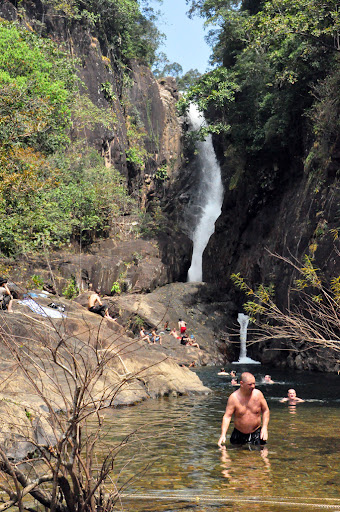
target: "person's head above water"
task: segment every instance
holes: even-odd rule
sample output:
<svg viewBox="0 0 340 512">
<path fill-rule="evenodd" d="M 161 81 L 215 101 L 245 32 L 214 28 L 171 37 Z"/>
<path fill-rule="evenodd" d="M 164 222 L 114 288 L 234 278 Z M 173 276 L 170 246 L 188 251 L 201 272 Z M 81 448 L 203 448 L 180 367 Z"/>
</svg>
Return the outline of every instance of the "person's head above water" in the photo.
<svg viewBox="0 0 340 512">
<path fill-rule="evenodd" d="M 250 395 L 255 388 L 255 377 L 249 372 L 243 372 L 241 376 L 240 385 L 240 389 L 242 393 L 246 395 Z"/>
<path fill-rule="evenodd" d="M 267 374 L 268 375 L 265 375 L 263 380 L 265 381 L 263 382 L 270 383 L 274 383 L 274 382 L 271 378 L 271 376 Z"/>
<path fill-rule="evenodd" d="M 287 402 L 292 405 L 296 405 L 295 404 L 300 402 L 304 402 L 306 400 L 300 399 L 302 398 L 297 397 L 295 389 L 291 388 L 292 389 L 289 389 L 287 393 L 287 397 L 279 401 L 282 402 Z"/>
</svg>

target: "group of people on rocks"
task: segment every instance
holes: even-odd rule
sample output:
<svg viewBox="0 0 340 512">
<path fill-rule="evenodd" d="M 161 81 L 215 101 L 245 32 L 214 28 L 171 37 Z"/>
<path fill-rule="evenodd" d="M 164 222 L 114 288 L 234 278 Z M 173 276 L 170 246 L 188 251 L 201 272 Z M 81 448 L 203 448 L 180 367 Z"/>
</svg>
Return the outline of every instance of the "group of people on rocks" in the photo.
<svg viewBox="0 0 340 512">
<path fill-rule="evenodd" d="M 145 331 L 144 327 L 142 326 L 140 330 L 140 340 L 142 341 L 146 341 L 150 344 L 156 344 L 158 341 L 161 346 L 162 344 L 162 338 L 160 332 L 159 334 L 157 328 L 153 328 L 149 333 Z"/>
<path fill-rule="evenodd" d="M 188 336 L 186 331 L 187 331 L 186 323 L 183 319 L 179 319 L 178 324 L 178 332 L 175 327 L 172 330 L 169 326 L 169 322 L 167 320 L 164 325 L 164 330 L 158 333 L 157 328 L 153 328 L 150 333 L 145 331 L 144 327 L 141 327 L 140 332 L 140 341 L 147 341 L 150 345 L 158 342 L 162 345 L 162 336 L 160 335 L 167 333 L 179 340 L 181 345 L 194 347 L 196 348 L 200 348 L 193 335 Z"/>
<path fill-rule="evenodd" d="M 197 347 L 195 348 L 200 348 L 198 343 L 196 341 L 194 335 L 190 335 L 190 337 L 188 336 L 186 322 L 180 318 L 179 318 L 178 322 L 178 326 L 179 334 L 177 332 L 176 328 L 173 328 L 169 334 L 176 338 L 180 340 L 181 345 L 188 346 Z"/>
</svg>

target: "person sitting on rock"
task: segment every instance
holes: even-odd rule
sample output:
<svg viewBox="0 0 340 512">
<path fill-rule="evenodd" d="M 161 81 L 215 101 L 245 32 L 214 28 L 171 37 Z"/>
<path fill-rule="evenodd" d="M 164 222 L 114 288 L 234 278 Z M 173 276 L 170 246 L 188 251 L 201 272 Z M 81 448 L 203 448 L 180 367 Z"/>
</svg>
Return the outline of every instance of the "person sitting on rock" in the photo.
<svg viewBox="0 0 340 512">
<path fill-rule="evenodd" d="M 164 325 L 164 331 L 168 332 L 172 331 L 171 330 L 169 326 L 169 322 L 167 320 Z"/>
<path fill-rule="evenodd" d="M 113 318 L 109 315 L 108 306 L 103 304 L 99 296 L 99 292 L 100 291 L 96 290 L 89 296 L 88 301 L 88 310 L 91 312 L 98 314 L 104 318 L 109 320 L 112 321 L 117 320 Z"/>
<path fill-rule="evenodd" d="M 158 341 L 159 341 L 159 344 L 162 345 L 162 340 L 161 336 L 157 333 L 157 328 L 153 328 L 153 329 L 151 333 L 150 337 L 153 341 L 153 345 L 154 344 Z"/>
<path fill-rule="evenodd" d="M 185 346 L 188 345 L 189 340 L 188 336 L 184 333 L 181 337 L 180 339 L 181 339 L 180 343 Z"/>
<path fill-rule="evenodd" d="M 148 333 L 146 333 L 146 332 L 143 326 L 142 326 L 140 330 L 140 340 L 142 341 L 146 341 L 150 344 L 151 343 L 150 338 Z"/>
<path fill-rule="evenodd" d="M 193 335 L 190 335 L 190 336 L 189 340 L 187 344 L 190 346 L 198 348 L 200 348 L 198 343 L 196 341 Z"/>
<path fill-rule="evenodd" d="M 12 308 L 13 298 L 11 293 L 7 284 L 8 280 L 4 278 L 0 278 L 0 309 L 6 311 L 6 309 L 9 313 L 13 312 Z"/>
</svg>

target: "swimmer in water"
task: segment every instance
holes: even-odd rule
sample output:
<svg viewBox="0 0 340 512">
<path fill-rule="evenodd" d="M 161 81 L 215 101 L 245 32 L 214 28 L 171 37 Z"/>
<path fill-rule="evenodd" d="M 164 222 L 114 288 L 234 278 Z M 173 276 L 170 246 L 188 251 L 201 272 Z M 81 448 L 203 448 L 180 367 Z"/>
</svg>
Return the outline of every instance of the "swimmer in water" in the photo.
<svg viewBox="0 0 340 512">
<path fill-rule="evenodd" d="M 217 375 L 224 375 L 228 376 L 229 374 L 230 373 L 226 372 L 224 368 L 221 368 Z"/>
<path fill-rule="evenodd" d="M 291 405 L 296 405 L 296 403 L 302 403 L 306 401 L 296 396 L 296 392 L 295 389 L 289 389 L 287 393 L 287 397 L 284 398 L 280 400 L 281 403 L 288 402 L 290 406 Z"/>
<path fill-rule="evenodd" d="M 263 379 L 263 382 L 267 384 L 274 384 L 274 381 L 272 380 L 270 375 L 265 375 Z"/>
</svg>

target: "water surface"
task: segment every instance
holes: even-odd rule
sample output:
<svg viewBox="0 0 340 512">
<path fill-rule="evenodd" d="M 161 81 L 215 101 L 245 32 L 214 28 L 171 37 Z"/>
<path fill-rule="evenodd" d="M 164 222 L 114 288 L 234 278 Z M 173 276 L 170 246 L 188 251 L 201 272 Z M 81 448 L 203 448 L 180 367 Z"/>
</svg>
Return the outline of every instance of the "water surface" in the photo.
<svg viewBox="0 0 340 512">
<path fill-rule="evenodd" d="M 257 381 L 257 387 L 263 391 L 270 407 L 269 442 L 263 450 L 231 447 L 229 443 L 223 451 L 216 447 L 228 395 L 236 389 L 230 385 L 230 378 L 217 376 L 218 368 L 201 368 L 196 371 L 204 383 L 212 389 L 212 394 L 205 396 L 193 397 L 165 398 L 146 402 L 138 406 L 113 410 L 107 413 L 109 424 L 106 441 L 108 446 L 121 441 L 133 431 L 126 448 L 117 458 L 115 469 L 115 478 L 118 486 L 147 467 L 128 488 L 126 492 L 135 494 L 136 499 L 123 500 L 122 509 L 130 511 L 162 511 L 193 510 L 202 512 L 215 510 L 236 512 L 246 510 L 250 512 L 264 511 L 315 510 L 323 509 L 340 511 L 340 478 L 339 474 L 340 424 L 340 376 L 317 373 L 292 373 L 255 366 L 244 368 L 237 366 L 238 375 L 245 369 L 253 372 Z M 293 408 L 279 401 L 291 387 L 295 388 L 298 396 L 307 400 Z M 276 384 L 261 384 L 261 378 L 269 372 Z M 228 442 L 232 429 L 232 424 L 228 432 Z"/>
</svg>

